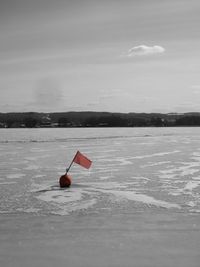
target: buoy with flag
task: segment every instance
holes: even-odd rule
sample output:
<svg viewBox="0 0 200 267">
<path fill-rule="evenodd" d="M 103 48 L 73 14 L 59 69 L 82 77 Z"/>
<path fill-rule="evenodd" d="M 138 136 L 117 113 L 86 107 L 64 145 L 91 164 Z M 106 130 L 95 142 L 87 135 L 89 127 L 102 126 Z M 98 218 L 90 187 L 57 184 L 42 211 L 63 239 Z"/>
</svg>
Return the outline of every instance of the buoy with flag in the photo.
<svg viewBox="0 0 200 267">
<path fill-rule="evenodd" d="M 91 167 L 92 161 L 89 159 L 79 151 L 77 151 L 74 157 L 69 166 L 66 170 L 66 173 L 60 177 L 59 182 L 61 188 L 70 187 L 72 182 L 72 179 L 70 175 L 68 175 L 68 173 L 73 163 L 74 163 L 78 164 L 87 169 L 89 169 Z"/>
</svg>

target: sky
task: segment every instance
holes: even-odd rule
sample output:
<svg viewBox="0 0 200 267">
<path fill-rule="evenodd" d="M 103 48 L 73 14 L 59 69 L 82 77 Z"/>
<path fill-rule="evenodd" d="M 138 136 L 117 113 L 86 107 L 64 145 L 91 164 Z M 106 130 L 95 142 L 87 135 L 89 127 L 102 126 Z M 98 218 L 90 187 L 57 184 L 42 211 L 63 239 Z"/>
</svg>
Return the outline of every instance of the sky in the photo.
<svg viewBox="0 0 200 267">
<path fill-rule="evenodd" d="M 164 113 L 177 112 L 200 112 L 200 6 L 200 0 L 66 0 L 0 0 L 0 112 L 25 112 L 29 111 L 48 112 L 75 111 L 143 112 L 160 112 Z"/>
</svg>

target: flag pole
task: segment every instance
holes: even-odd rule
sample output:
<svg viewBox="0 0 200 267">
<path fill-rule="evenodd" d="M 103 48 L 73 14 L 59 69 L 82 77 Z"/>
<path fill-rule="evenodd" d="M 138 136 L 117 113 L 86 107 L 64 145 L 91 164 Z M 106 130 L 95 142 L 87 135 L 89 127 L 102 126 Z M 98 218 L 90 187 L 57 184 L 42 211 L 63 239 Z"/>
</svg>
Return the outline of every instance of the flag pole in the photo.
<svg viewBox="0 0 200 267">
<path fill-rule="evenodd" d="M 68 173 L 73 163 L 76 156 L 78 152 L 79 151 L 77 151 L 70 164 L 68 168 L 66 168 L 66 175 Z"/>
</svg>

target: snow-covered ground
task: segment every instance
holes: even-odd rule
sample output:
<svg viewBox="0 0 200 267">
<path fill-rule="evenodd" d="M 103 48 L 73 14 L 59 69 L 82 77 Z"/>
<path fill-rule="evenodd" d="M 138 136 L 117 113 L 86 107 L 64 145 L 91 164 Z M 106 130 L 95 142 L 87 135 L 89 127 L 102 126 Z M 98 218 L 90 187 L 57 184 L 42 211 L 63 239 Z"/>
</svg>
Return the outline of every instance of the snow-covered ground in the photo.
<svg viewBox="0 0 200 267">
<path fill-rule="evenodd" d="M 0 129 L 0 257 L 0 266 L 70 266 L 74 267 L 85 266 L 135 266 L 170 267 L 168 266 L 199 267 L 200 257 L 200 128 L 111 128 L 91 129 Z M 58 179 L 65 171 L 77 150 L 88 156 L 93 162 L 91 169 L 87 170 L 75 164 L 71 167 L 72 185 L 69 189 L 59 189 Z"/>
</svg>

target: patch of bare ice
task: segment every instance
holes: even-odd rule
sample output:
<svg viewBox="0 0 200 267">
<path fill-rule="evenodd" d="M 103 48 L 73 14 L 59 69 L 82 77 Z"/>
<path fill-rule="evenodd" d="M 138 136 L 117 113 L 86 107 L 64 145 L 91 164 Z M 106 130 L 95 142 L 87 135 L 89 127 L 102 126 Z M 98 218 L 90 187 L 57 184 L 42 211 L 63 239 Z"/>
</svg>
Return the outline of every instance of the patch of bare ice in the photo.
<svg viewBox="0 0 200 267">
<path fill-rule="evenodd" d="M 10 179 L 21 178 L 25 176 L 25 174 L 21 173 L 16 173 L 12 174 L 9 174 L 5 176 Z"/>
<path fill-rule="evenodd" d="M 114 188 L 115 189 L 126 188 L 126 183 L 110 182 L 102 183 L 104 182 L 97 182 L 93 183 L 90 182 L 83 184 L 89 186 L 88 189 L 91 190 L 96 190 L 100 189 L 109 190 Z"/>
<path fill-rule="evenodd" d="M 200 209 L 191 209 L 190 212 L 195 213 L 200 213 Z"/>
<path fill-rule="evenodd" d="M 150 196 L 144 194 L 140 194 L 133 191 L 126 190 L 122 190 L 128 187 L 126 186 L 129 184 L 122 184 L 115 182 L 111 182 L 107 184 L 100 183 L 96 183 L 92 185 L 94 186 L 87 189 L 91 191 L 99 192 L 107 194 L 111 194 L 115 196 L 116 197 L 116 201 L 118 201 L 121 199 L 131 200 L 134 201 L 141 202 L 148 205 L 153 205 L 158 207 L 169 208 L 176 208 L 181 209 L 180 205 L 172 203 L 166 202 L 167 201 L 158 200 Z M 114 187 L 114 191 L 113 189 Z"/>
<path fill-rule="evenodd" d="M 197 160 L 195 161 L 200 161 L 200 152 L 194 151 L 196 152 L 193 152 L 192 156 L 193 155 L 192 159 Z"/>
<path fill-rule="evenodd" d="M 200 185 L 200 181 L 191 181 L 187 182 L 185 186 L 182 188 L 181 189 L 179 185 L 179 188 L 171 189 L 171 192 L 170 190 L 169 195 L 177 196 L 180 195 L 184 194 L 185 195 L 192 195 L 193 193 L 192 191 Z"/>
<path fill-rule="evenodd" d="M 32 152 L 45 152 L 46 154 L 47 150 L 39 148 L 36 147 L 35 149 L 34 147 L 29 150 Z"/>
<path fill-rule="evenodd" d="M 140 156 L 136 156 L 130 158 L 134 159 L 138 159 L 149 158 L 159 156 L 164 156 L 172 154 L 178 153 L 181 151 L 177 150 L 173 150 L 175 151 L 165 152 L 157 153 L 146 155 Z"/>
<path fill-rule="evenodd" d="M 191 207 L 195 207 L 197 205 L 193 202 L 195 201 L 189 201 L 187 205 Z"/>
<path fill-rule="evenodd" d="M 123 199 L 130 200 L 138 202 L 141 202 L 148 205 L 151 205 L 164 208 L 176 208 L 181 209 L 180 205 L 172 203 L 166 202 L 167 201 L 158 200 L 150 196 L 143 194 L 136 193 L 132 191 L 111 190 L 110 190 L 105 190 L 99 189 L 97 190 L 103 193 L 110 193 L 116 196 L 119 201 L 119 198 Z"/>
<path fill-rule="evenodd" d="M 25 157 L 24 160 L 33 161 L 34 161 L 38 158 L 34 157 Z"/>
<path fill-rule="evenodd" d="M 16 184 L 16 182 L 0 182 L 0 185 L 7 185 L 12 184 Z"/>
<path fill-rule="evenodd" d="M 46 176 L 43 174 L 38 174 L 33 176 L 35 177 L 33 178 L 41 178 Z"/>
<path fill-rule="evenodd" d="M 38 196 L 36 197 L 39 199 L 48 202 L 64 203 L 63 204 L 70 202 L 79 201 L 81 200 L 83 196 L 82 191 L 84 190 L 76 188 L 76 190 L 71 189 L 66 192 L 66 190 L 58 190 L 48 191 L 44 192 Z"/>
<path fill-rule="evenodd" d="M 132 165 L 133 163 L 125 158 L 118 158 L 117 161 L 119 161 L 119 165 Z"/>
<path fill-rule="evenodd" d="M 38 170 L 39 169 L 37 165 L 30 165 L 26 167 L 25 166 L 24 170 Z"/>
<path fill-rule="evenodd" d="M 164 180 L 168 179 L 172 179 L 178 175 L 175 173 L 170 173 L 172 172 L 167 170 L 163 170 L 159 172 L 163 173 L 159 176 L 161 179 L 166 179 Z"/>
<path fill-rule="evenodd" d="M 142 180 L 150 181 L 150 178 L 149 178 L 142 176 L 133 176 L 132 179 L 141 181 Z"/>
<path fill-rule="evenodd" d="M 52 210 L 51 214 L 62 215 L 67 215 L 71 213 L 72 212 L 79 210 L 85 210 L 91 207 L 96 204 L 97 200 L 95 198 L 91 198 L 92 197 L 97 195 L 95 194 L 97 193 L 88 191 L 87 188 L 80 188 L 76 186 L 74 188 L 72 187 L 68 189 L 62 190 L 58 187 L 56 185 L 54 190 L 54 188 L 48 188 L 41 190 L 40 186 L 40 195 L 36 196 L 37 199 L 50 203 L 55 204 L 59 204 L 56 209 L 56 211 Z M 86 195 L 90 197 L 90 198 L 91 199 L 83 199 Z M 79 186 L 81 187 L 80 183 Z M 45 188 L 45 186 L 43 187 L 42 188 Z M 34 191 L 37 192 L 39 191 Z"/>
<path fill-rule="evenodd" d="M 169 161 L 160 161 L 162 162 L 151 163 L 144 165 L 140 166 L 144 168 L 146 167 L 150 167 L 162 165 L 167 164 L 172 162 Z"/>
<path fill-rule="evenodd" d="M 40 209 L 31 207 L 32 208 L 24 209 L 23 212 L 30 213 L 36 213 L 40 211 Z"/>
<path fill-rule="evenodd" d="M 200 185 L 200 181 L 189 181 L 185 186 L 183 190 L 190 190 L 191 191 Z"/>
<path fill-rule="evenodd" d="M 68 215 L 72 212 L 74 212 L 80 210 L 86 210 L 91 207 L 95 205 L 97 201 L 96 199 L 89 199 L 91 200 L 86 200 L 80 202 L 82 203 L 71 203 L 69 207 L 69 205 L 66 207 L 61 208 L 63 209 L 58 209 L 57 211 L 53 211 L 52 214 L 61 215 L 61 216 L 64 215 Z"/>
<path fill-rule="evenodd" d="M 183 176 L 192 175 L 200 171 L 194 167 L 199 167 L 199 163 L 195 162 L 183 162 L 182 164 L 186 166 L 173 167 L 175 168 L 173 168 L 164 170 L 160 170 L 161 176 L 160 174 L 160 178 L 166 179 L 167 178 L 173 178 L 178 175 L 179 176 Z"/>
<path fill-rule="evenodd" d="M 200 177 L 193 177 L 193 180 L 197 180 L 200 181 Z"/>
<path fill-rule="evenodd" d="M 103 180 L 111 179 L 110 178 L 110 176 L 102 176 L 98 179 Z"/>
</svg>

